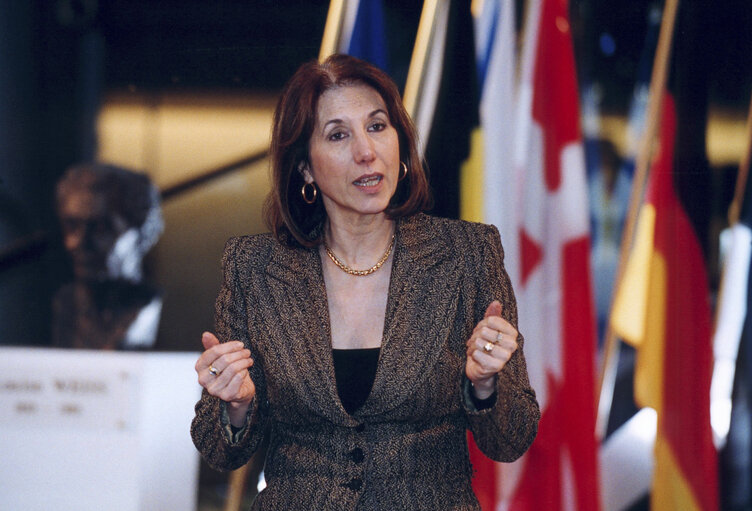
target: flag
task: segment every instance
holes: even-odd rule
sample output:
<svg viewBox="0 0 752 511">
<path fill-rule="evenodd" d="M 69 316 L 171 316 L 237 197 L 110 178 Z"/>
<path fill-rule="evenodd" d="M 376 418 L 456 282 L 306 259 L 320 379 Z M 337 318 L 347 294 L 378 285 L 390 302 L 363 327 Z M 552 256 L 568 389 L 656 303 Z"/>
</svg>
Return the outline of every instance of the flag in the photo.
<svg viewBox="0 0 752 511">
<path fill-rule="evenodd" d="M 752 182 L 749 178 L 747 170 L 739 220 L 722 234 L 726 246 L 723 270 L 723 281 L 719 295 L 716 330 L 714 334 L 714 344 L 715 364 L 711 389 L 711 416 L 714 429 L 725 445 L 720 453 L 721 496 L 722 510 L 739 511 L 752 508 L 752 380 L 752 350 L 750 344 L 752 337 L 752 317 L 749 313 L 748 306 L 752 289 L 750 285 L 750 258 L 752 251 Z"/>
<path fill-rule="evenodd" d="M 513 280 L 519 313 L 519 328 L 527 340 L 525 348 L 531 382 L 537 394 L 542 413 L 538 436 L 528 452 L 514 464 L 497 466 L 496 508 L 515 511 L 562 510 L 590 511 L 599 509 L 595 396 L 595 314 L 591 287 L 589 223 L 586 174 L 578 107 L 578 95 L 572 38 L 566 0 L 532 0 L 529 4 L 520 68 L 520 83 L 515 99 L 518 107 L 514 128 L 514 174 L 501 183 L 515 199 L 495 202 L 502 217 L 512 217 L 516 224 L 503 240 L 505 246 L 514 246 L 514 252 L 507 251 L 506 261 L 519 261 Z M 487 140 L 487 146 L 501 142 Z"/>
<path fill-rule="evenodd" d="M 344 5 L 343 27 L 338 46 L 338 51 L 360 58 L 369 62 L 389 73 L 389 53 L 387 45 L 386 26 L 383 0 L 348 0 Z"/>
<path fill-rule="evenodd" d="M 515 33 L 515 9 L 514 0 L 487 0 L 482 3 L 482 10 L 474 15 L 477 76 L 480 94 L 479 113 L 479 124 L 473 131 L 471 142 L 471 155 L 461 169 L 461 217 L 466 220 L 477 221 L 493 224 L 499 229 L 506 253 L 517 254 L 518 206 L 517 192 L 520 185 L 520 177 L 513 166 L 516 68 Z M 506 269 L 513 282 L 518 280 L 517 257 L 505 260 Z"/>
<path fill-rule="evenodd" d="M 470 3 L 464 0 L 449 0 L 436 3 L 435 9 L 424 8 L 413 60 L 419 51 L 421 32 L 423 26 L 432 26 L 424 68 L 418 71 L 412 63 L 408 76 L 405 94 L 405 103 L 415 123 L 424 153 L 434 200 L 433 214 L 453 218 L 459 218 L 459 197 L 460 167 L 470 154 L 471 133 L 478 124 L 478 99 L 473 30 L 473 21 L 470 9 Z M 420 74 L 423 79 L 415 80 Z M 424 19 L 430 15 L 432 20 Z"/>
<path fill-rule="evenodd" d="M 710 419 L 710 388 L 712 369 L 709 293 L 704 258 L 693 228 L 676 195 L 673 180 L 674 142 L 676 131 L 676 112 L 671 94 L 666 94 L 664 99 L 659 152 L 651 170 L 643 204 L 639 214 L 634 244 L 620 285 L 617 291 L 611 320 L 614 331 L 637 349 L 634 388 L 637 405 L 656 409 L 657 415 L 651 506 L 653 510 L 714 511 L 718 506 L 717 458 L 713 441 Z"/>
</svg>

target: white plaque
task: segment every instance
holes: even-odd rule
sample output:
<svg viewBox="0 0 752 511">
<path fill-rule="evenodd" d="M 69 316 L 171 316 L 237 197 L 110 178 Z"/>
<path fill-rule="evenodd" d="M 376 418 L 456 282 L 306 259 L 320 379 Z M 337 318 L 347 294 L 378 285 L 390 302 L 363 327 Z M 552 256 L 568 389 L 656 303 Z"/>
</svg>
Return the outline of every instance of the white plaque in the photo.
<svg viewBox="0 0 752 511">
<path fill-rule="evenodd" d="M 0 348 L 3 370 L 0 376 L 0 496 L 0 511 L 71 510 L 121 511 L 196 510 L 198 455 L 188 435 L 193 407 L 201 392 L 193 369 L 198 353 L 141 353 L 33 348 Z"/>
</svg>

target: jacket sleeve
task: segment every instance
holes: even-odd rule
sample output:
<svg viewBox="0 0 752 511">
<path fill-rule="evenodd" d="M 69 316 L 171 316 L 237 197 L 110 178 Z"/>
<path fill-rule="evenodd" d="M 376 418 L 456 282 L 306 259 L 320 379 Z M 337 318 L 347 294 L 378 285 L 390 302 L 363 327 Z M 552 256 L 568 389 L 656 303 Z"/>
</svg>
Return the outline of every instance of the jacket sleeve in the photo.
<svg viewBox="0 0 752 511">
<path fill-rule="evenodd" d="M 471 432 L 477 445 L 484 454 L 495 461 L 510 462 L 520 457 L 531 445 L 537 433 L 540 412 L 534 391 L 530 385 L 525 362 L 523 336 L 518 334 L 518 348 L 497 377 L 496 388 L 496 401 L 492 406 L 479 410 L 474 407 L 469 395 L 472 390 L 469 380 L 465 377 L 463 390 L 465 407 Z M 476 321 L 482 318 L 488 305 L 495 299 L 502 303 L 502 316 L 518 329 L 518 323 L 516 303 L 511 283 L 503 264 L 503 251 L 498 231 L 494 226 L 485 226 L 478 284 L 478 300 L 475 305 Z"/>
<path fill-rule="evenodd" d="M 248 328 L 255 318 L 248 318 L 248 314 L 254 314 L 255 308 L 246 302 L 252 298 L 243 292 L 238 271 L 240 264 L 249 265 L 248 255 L 251 251 L 239 249 L 243 238 L 231 238 L 227 244 L 222 258 L 223 274 L 223 282 L 215 306 L 215 319 L 216 335 L 221 342 L 241 340 L 251 352 L 254 363 L 250 371 L 256 390 L 256 394 L 249 409 L 244 426 L 239 430 L 233 431 L 230 425 L 225 402 L 211 395 L 204 389 L 201 398 L 195 406 L 195 415 L 191 427 L 191 435 L 195 445 L 203 457 L 212 468 L 223 471 L 236 469 L 247 463 L 262 441 L 265 430 L 266 414 L 265 383 L 261 362 L 253 345 L 253 340 Z"/>
</svg>

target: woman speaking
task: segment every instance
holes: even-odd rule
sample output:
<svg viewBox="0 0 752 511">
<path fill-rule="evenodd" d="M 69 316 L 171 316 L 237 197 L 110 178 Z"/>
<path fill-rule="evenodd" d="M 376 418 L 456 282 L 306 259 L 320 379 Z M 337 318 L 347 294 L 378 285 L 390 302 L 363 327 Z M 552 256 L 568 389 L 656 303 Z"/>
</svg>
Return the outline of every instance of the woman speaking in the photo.
<svg viewBox="0 0 752 511">
<path fill-rule="evenodd" d="M 234 238 L 227 243 L 223 258 L 224 281 L 216 303 L 216 335 L 203 333 L 204 351 L 195 365 L 203 390 L 191 428 L 194 444 L 212 467 L 225 471 L 245 465 L 266 435 L 270 439 L 264 469 L 267 486 L 253 502 L 252 510 L 479 510 L 472 488 L 466 430 L 470 430 L 480 450 L 494 460 L 511 462 L 524 453 L 536 435 L 540 411 L 528 380 L 513 291 L 503 265 L 503 253 L 497 229 L 491 226 L 424 215 L 430 201 L 428 182 L 417 147 L 415 129 L 402 104 L 397 87 L 384 72 L 354 57 L 335 55 L 323 62 L 305 63 L 286 85 L 275 111 L 271 148 L 272 186 L 263 214 L 272 233 Z"/>
</svg>

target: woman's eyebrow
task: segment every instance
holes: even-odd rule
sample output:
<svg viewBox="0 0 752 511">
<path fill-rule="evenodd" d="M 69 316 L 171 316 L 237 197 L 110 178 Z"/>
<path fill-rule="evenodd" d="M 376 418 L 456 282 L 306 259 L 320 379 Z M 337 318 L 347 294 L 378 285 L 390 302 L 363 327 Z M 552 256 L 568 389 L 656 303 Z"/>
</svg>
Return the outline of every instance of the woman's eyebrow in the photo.
<svg viewBox="0 0 752 511">
<path fill-rule="evenodd" d="M 325 130 L 328 125 L 333 124 L 337 125 L 338 124 L 343 124 L 344 122 L 342 119 L 336 118 L 330 120 L 323 124 L 322 130 Z M 388 117 L 388 113 L 382 108 L 378 108 L 368 114 L 367 118 L 371 118 L 381 113 Z"/>
</svg>

